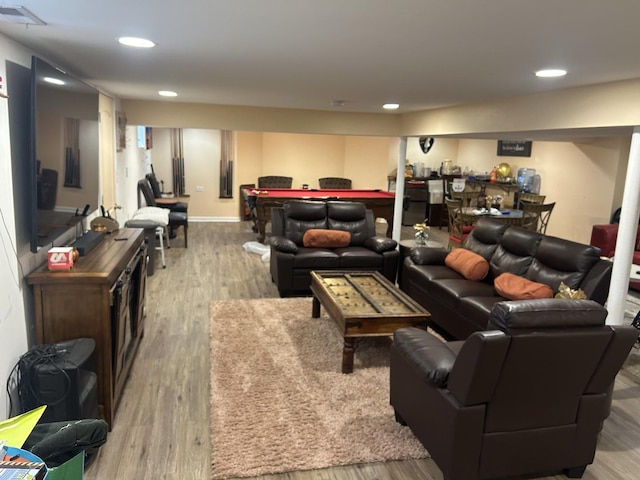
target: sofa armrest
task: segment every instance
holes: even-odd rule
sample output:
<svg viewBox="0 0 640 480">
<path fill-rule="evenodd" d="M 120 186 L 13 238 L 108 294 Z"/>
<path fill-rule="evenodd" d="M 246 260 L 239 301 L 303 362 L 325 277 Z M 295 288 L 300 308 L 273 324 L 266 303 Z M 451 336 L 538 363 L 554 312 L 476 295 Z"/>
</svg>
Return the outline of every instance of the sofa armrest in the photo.
<svg viewBox="0 0 640 480">
<path fill-rule="evenodd" d="M 438 388 L 443 388 L 447 386 L 449 374 L 456 360 L 456 354 L 444 343 L 426 331 L 413 327 L 399 329 L 394 332 L 394 346 L 419 377 Z"/>
<path fill-rule="evenodd" d="M 285 237 L 281 236 L 272 236 L 269 241 L 271 246 L 272 246 L 278 251 L 286 253 L 298 253 L 298 246 L 291 240 Z"/>
<path fill-rule="evenodd" d="M 377 253 L 381 253 L 393 250 L 395 250 L 397 246 L 397 242 L 391 238 L 380 236 L 372 236 L 374 237 L 367 238 L 364 242 L 364 246 L 369 249 Z"/>
<path fill-rule="evenodd" d="M 446 256 L 450 253 L 450 250 L 443 248 L 426 247 L 421 246 L 412 248 L 409 256 L 414 263 L 418 265 L 444 265 Z"/>
</svg>

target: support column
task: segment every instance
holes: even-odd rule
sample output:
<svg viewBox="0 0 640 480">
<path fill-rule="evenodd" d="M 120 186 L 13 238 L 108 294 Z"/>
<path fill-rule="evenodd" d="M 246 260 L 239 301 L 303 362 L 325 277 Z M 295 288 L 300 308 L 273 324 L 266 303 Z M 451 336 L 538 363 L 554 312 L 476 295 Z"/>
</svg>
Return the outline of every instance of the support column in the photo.
<svg viewBox="0 0 640 480">
<path fill-rule="evenodd" d="M 640 211 L 640 127 L 636 126 L 633 131 L 631 143 L 621 209 L 621 213 L 616 245 L 607 306 L 608 311 L 607 324 L 625 324 L 624 316 L 629 280 L 629 275 L 631 268 Z"/>
<path fill-rule="evenodd" d="M 405 168 L 407 148 L 407 136 L 400 137 L 397 164 L 396 187 L 396 191 L 394 209 L 394 216 L 392 238 L 397 241 L 400 242 L 402 224 L 403 206 L 405 182 Z"/>
</svg>

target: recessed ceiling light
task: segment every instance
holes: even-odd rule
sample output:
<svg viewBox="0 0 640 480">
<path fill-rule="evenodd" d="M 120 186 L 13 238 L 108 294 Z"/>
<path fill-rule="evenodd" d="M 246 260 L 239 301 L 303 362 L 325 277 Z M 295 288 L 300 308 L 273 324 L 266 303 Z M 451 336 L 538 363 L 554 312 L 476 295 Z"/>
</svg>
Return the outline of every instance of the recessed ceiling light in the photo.
<svg viewBox="0 0 640 480">
<path fill-rule="evenodd" d="M 166 90 L 162 90 L 157 93 L 161 96 L 168 97 L 176 97 L 178 92 Z"/>
<path fill-rule="evenodd" d="M 333 100 L 331 104 L 334 107 L 342 107 L 345 105 L 345 101 L 344 100 L 340 100 L 336 99 L 337 100 Z"/>
<path fill-rule="evenodd" d="M 65 82 L 57 78 L 51 77 L 44 77 L 43 80 L 48 83 L 56 85 L 64 85 L 65 83 Z"/>
<path fill-rule="evenodd" d="M 397 103 L 388 103 L 383 105 L 383 108 L 389 110 L 395 110 L 399 108 L 401 106 Z"/>
<path fill-rule="evenodd" d="M 567 73 L 567 71 L 563 69 L 543 69 L 545 70 L 540 70 L 535 72 L 536 77 L 548 78 L 565 76 Z"/>
<path fill-rule="evenodd" d="M 118 37 L 118 42 L 124 45 L 133 47 L 144 48 L 150 48 L 155 46 L 155 43 L 152 41 L 147 39 L 135 37 Z"/>
</svg>

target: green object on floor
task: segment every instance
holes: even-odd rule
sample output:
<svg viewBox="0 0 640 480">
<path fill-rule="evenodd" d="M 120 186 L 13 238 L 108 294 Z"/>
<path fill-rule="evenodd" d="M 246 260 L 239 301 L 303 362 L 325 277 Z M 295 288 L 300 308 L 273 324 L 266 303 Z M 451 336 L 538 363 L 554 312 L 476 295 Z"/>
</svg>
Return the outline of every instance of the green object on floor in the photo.
<svg viewBox="0 0 640 480">
<path fill-rule="evenodd" d="M 19 448 L 21 448 L 46 409 L 45 405 L 22 414 L 0 422 L 0 440 L 5 441 L 7 445 Z"/>
<path fill-rule="evenodd" d="M 44 480 L 83 480 L 84 474 L 84 452 L 80 452 L 74 457 L 61 465 L 57 467 L 50 467 Z"/>
</svg>

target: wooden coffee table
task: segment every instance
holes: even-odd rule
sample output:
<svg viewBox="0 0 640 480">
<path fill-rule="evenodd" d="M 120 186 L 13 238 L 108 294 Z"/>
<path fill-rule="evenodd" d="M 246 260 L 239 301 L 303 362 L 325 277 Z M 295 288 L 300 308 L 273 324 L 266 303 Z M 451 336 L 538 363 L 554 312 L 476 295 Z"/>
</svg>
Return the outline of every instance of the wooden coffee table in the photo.
<svg viewBox="0 0 640 480">
<path fill-rule="evenodd" d="M 391 336 L 396 329 L 413 326 L 426 329 L 430 314 L 416 302 L 377 272 L 312 271 L 311 276 L 311 289 L 313 293 L 312 318 L 319 318 L 322 304 L 330 318 L 334 320 L 344 338 L 342 365 L 342 373 L 353 373 L 354 343 L 356 337 L 379 336 Z"/>
</svg>

